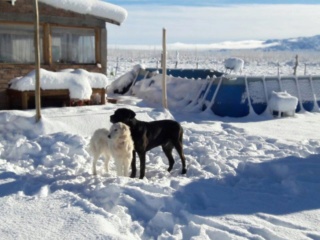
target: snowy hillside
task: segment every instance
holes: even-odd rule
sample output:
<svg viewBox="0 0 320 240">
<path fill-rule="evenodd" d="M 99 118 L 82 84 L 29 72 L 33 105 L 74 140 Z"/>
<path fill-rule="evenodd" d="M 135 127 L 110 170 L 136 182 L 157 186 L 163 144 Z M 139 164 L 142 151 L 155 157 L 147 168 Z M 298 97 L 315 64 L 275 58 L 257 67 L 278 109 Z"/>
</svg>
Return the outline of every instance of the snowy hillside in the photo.
<svg viewBox="0 0 320 240">
<path fill-rule="evenodd" d="M 315 35 L 317 36 L 309 37 L 303 37 L 295 38 L 283 39 L 279 40 L 279 39 L 268 40 L 263 43 L 266 45 L 272 45 L 263 49 L 266 51 L 300 51 L 304 50 L 311 51 L 320 51 L 320 35 Z"/>
</svg>

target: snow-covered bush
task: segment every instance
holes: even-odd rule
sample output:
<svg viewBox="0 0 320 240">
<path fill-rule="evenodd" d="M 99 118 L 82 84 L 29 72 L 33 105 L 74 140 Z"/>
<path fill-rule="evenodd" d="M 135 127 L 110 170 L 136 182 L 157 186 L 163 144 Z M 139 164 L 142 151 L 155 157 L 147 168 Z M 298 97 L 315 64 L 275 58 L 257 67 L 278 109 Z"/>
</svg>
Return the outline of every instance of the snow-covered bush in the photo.
<svg viewBox="0 0 320 240">
<path fill-rule="evenodd" d="M 244 65 L 244 60 L 240 58 L 233 57 L 231 58 L 227 58 L 224 62 L 225 69 L 228 70 L 235 72 L 239 72 L 241 73 L 243 69 Z"/>
</svg>

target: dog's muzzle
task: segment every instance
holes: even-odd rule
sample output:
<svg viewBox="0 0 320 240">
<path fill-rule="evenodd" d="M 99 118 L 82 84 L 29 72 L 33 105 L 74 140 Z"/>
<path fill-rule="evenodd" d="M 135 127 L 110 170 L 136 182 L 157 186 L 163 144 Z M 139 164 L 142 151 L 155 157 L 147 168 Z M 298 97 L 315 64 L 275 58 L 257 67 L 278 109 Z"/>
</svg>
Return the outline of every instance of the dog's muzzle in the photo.
<svg viewBox="0 0 320 240">
<path fill-rule="evenodd" d="M 111 139 L 111 135 L 108 135 L 108 138 Z"/>
</svg>

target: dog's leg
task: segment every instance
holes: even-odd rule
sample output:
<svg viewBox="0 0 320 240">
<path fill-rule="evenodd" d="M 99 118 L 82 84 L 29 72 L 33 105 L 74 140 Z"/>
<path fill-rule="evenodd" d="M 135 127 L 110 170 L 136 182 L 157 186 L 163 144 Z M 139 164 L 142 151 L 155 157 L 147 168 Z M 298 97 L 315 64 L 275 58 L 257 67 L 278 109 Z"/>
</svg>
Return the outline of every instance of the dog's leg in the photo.
<svg viewBox="0 0 320 240">
<path fill-rule="evenodd" d="M 167 169 L 169 173 L 172 170 L 174 163 L 175 162 L 173 157 L 172 154 L 173 147 L 171 143 L 169 143 L 165 145 L 162 145 L 163 152 L 164 152 L 169 162 L 169 168 Z"/>
<path fill-rule="evenodd" d="M 145 161 L 146 152 L 144 151 L 139 153 L 138 153 L 140 161 L 140 177 L 138 178 L 143 179 L 145 175 L 145 171 L 146 159 Z"/>
<path fill-rule="evenodd" d="M 132 171 L 130 176 L 131 178 L 135 178 L 136 176 L 136 153 L 133 149 L 132 160 L 131 165 Z"/>
<path fill-rule="evenodd" d="M 122 159 L 117 158 L 115 163 L 116 167 L 117 176 L 123 176 L 122 161 Z"/>
<path fill-rule="evenodd" d="M 98 154 L 94 154 L 94 157 L 92 167 L 92 171 L 93 175 L 97 175 L 96 167 L 97 161 L 99 157 L 99 155 Z"/>
<path fill-rule="evenodd" d="M 132 156 L 131 153 L 129 157 L 126 157 L 126 158 L 123 165 L 124 176 L 127 177 L 129 176 L 129 171 L 130 163 L 132 160 Z"/>
<path fill-rule="evenodd" d="M 180 157 L 182 164 L 182 174 L 186 174 L 187 172 L 186 166 L 186 162 L 185 157 L 183 152 L 183 148 L 181 143 L 177 144 L 175 147 Z"/>
<path fill-rule="evenodd" d="M 124 170 L 123 168 L 124 172 L 124 176 L 127 177 L 128 177 L 129 171 L 129 165 L 125 164 L 123 166 Z"/>
<path fill-rule="evenodd" d="M 104 164 L 105 172 L 108 173 L 109 171 L 109 166 L 108 168 L 109 164 L 110 156 L 108 153 L 105 153 L 104 156 Z"/>
<path fill-rule="evenodd" d="M 186 162 L 185 157 L 183 151 L 183 145 L 182 140 L 183 136 L 182 131 L 179 138 L 179 141 L 174 143 L 174 146 L 178 153 L 180 157 L 182 164 L 182 174 L 186 174 L 187 172 L 186 166 Z"/>
</svg>

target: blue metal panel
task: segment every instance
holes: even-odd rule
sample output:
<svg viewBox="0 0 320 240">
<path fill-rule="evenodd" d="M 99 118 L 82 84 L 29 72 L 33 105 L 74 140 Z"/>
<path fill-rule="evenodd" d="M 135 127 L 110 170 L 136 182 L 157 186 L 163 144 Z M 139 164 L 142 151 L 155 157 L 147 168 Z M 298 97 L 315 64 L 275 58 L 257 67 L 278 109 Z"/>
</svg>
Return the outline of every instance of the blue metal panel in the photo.
<svg viewBox="0 0 320 240">
<path fill-rule="evenodd" d="M 267 101 L 265 93 L 264 85 L 263 81 L 263 77 L 248 77 L 247 79 L 249 90 L 250 95 L 250 99 L 251 105 L 255 113 L 259 115 L 263 113 L 267 108 Z"/>
<path fill-rule="evenodd" d="M 218 92 L 214 103 L 211 107 L 211 109 L 216 115 L 220 116 L 239 117 L 243 117 L 248 115 L 249 113 L 248 99 L 245 97 L 246 91 L 245 83 L 243 77 L 240 77 L 234 80 L 223 79 L 220 88 Z"/>
<path fill-rule="evenodd" d="M 223 75 L 223 73 L 205 69 L 167 69 L 167 74 L 176 77 L 194 79 L 200 79 L 203 81 L 203 89 L 195 96 L 185 104 L 196 106 L 203 110 L 210 108 L 212 112 L 219 116 L 238 117 L 248 116 L 249 112 L 249 101 L 255 113 L 259 115 L 266 111 L 269 99 L 272 91 L 286 91 L 291 95 L 298 97 L 299 103 L 296 110 L 297 112 L 301 110 L 301 103 L 305 110 L 312 111 L 315 109 L 314 102 L 314 96 L 316 97 L 316 101 L 320 108 L 320 76 L 313 76 L 313 90 L 310 82 L 310 78 L 306 76 L 299 77 L 297 82 L 295 76 L 282 76 L 279 80 L 279 76 L 265 77 L 247 77 L 248 90 L 250 95 L 248 100 L 245 79 L 244 75 L 234 80 L 223 78 L 219 89 L 218 90 L 219 78 L 210 84 L 213 76 L 219 77 Z M 137 76 L 137 82 L 147 77 L 145 71 Z M 153 68 L 146 69 L 149 73 L 157 71 L 161 74 L 162 70 Z M 212 101 L 216 91 L 217 91 L 216 98 Z M 212 102 L 213 102 L 212 107 L 207 104 Z"/>
<path fill-rule="evenodd" d="M 205 79 L 209 77 L 210 78 L 214 76 L 218 77 L 222 75 L 223 73 L 220 72 L 207 69 L 167 69 L 167 75 L 170 75 L 174 77 L 188 78 L 190 79 L 194 78 L 195 79 Z M 159 71 L 160 74 L 162 74 L 162 69 L 150 68 L 145 69 L 150 72 L 157 71 Z"/>
<path fill-rule="evenodd" d="M 316 102 L 317 102 L 319 109 L 320 107 L 320 76 L 315 76 L 317 77 L 312 77 L 313 85 L 314 93 L 316 98 Z"/>
<path fill-rule="evenodd" d="M 314 98 L 311 85 L 310 78 L 306 76 L 307 77 L 299 77 L 298 79 L 298 83 L 300 91 L 301 97 L 300 101 L 302 102 L 303 108 L 307 111 L 312 111 L 314 107 Z"/>
</svg>

